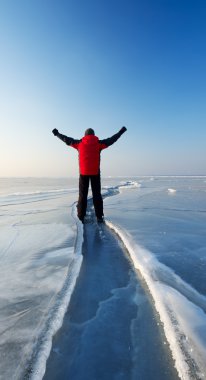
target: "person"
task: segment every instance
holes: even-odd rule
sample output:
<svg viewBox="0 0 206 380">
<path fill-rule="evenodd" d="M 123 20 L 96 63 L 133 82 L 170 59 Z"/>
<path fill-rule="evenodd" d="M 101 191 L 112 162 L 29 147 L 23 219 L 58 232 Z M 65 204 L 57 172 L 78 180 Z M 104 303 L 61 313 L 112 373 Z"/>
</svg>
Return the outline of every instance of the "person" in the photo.
<svg viewBox="0 0 206 380">
<path fill-rule="evenodd" d="M 103 201 L 101 193 L 100 163 L 100 154 L 102 150 L 107 148 L 117 141 L 120 137 L 127 129 L 123 126 L 119 131 L 111 137 L 101 140 L 96 136 L 94 131 L 91 127 L 85 131 L 84 137 L 79 140 L 74 138 L 68 137 L 60 133 L 56 128 L 52 131 L 54 135 L 64 142 L 68 145 L 78 150 L 79 154 L 79 170 L 80 174 L 79 179 L 79 197 L 77 205 L 77 211 L 78 217 L 84 224 L 84 219 L 86 214 L 87 204 L 87 199 L 89 186 L 89 182 L 91 182 L 91 186 L 93 198 L 93 202 L 96 216 L 98 223 L 104 222 L 103 215 L 104 217 L 103 208 Z"/>
</svg>

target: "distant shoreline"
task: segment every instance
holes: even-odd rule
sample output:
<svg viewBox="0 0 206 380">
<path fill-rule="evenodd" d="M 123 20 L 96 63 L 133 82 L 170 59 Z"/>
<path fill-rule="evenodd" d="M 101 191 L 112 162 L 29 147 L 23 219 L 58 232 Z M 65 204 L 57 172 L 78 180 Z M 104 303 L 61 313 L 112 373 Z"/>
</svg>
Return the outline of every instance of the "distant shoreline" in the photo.
<svg viewBox="0 0 206 380">
<path fill-rule="evenodd" d="M 205 178 L 206 176 L 206 174 L 196 175 L 198 174 L 191 175 L 187 175 L 181 174 L 183 175 L 132 175 L 112 176 L 102 176 L 101 175 L 102 179 L 123 178 L 169 178 Z M 80 177 L 78 176 L 51 176 L 53 177 L 47 176 L 49 177 L 45 176 L 0 176 L 0 179 L 52 179 L 77 179 Z"/>
</svg>

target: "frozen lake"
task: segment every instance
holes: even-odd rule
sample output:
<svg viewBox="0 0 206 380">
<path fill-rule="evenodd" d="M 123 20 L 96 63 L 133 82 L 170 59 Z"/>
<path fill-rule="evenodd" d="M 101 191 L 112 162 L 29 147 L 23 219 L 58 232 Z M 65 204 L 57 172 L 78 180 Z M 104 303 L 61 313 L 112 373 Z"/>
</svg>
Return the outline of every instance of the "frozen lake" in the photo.
<svg viewBox="0 0 206 380">
<path fill-rule="evenodd" d="M 124 242 L 139 278 L 145 285 L 145 295 L 158 314 L 179 376 L 183 379 L 203 379 L 206 374 L 205 362 L 206 352 L 206 269 L 206 177 L 139 177 L 135 178 L 108 178 L 102 180 L 105 212 L 106 222 Z M 36 179 L 28 178 L 2 179 L 0 181 L 0 250 L 1 268 L 0 285 L 1 289 L 0 308 L 1 360 L 0 378 L 21 379 L 27 368 L 27 375 L 33 366 L 34 358 L 42 372 L 51 348 L 51 338 L 61 325 L 65 313 L 81 267 L 82 259 L 81 251 L 82 227 L 75 219 L 75 202 L 78 196 L 78 179 Z"/>
</svg>

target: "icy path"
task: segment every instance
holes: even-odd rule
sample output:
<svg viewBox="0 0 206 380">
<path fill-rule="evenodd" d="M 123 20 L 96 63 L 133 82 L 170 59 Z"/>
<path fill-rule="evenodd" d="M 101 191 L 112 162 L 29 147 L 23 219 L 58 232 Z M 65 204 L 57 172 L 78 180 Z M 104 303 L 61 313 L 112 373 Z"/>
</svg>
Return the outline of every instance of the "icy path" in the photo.
<svg viewBox="0 0 206 380">
<path fill-rule="evenodd" d="M 123 247 L 117 238 L 106 225 L 97 226 L 96 222 L 91 219 L 84 227 L 83 263 L 80 274 L 61 328 L 53 339 L 52 351 L 48 360 L 44 380 L 64 379 L 79 380 L 123 380 L 137 379 L 142 380 L 156 379 L 161 380 L 174 380 L 179 379 L 173 366 L 168 349 L 161 331 L 154 316 L 154 312 L 138 280 L 132 265 L 129 261 Z"/>
</svg>

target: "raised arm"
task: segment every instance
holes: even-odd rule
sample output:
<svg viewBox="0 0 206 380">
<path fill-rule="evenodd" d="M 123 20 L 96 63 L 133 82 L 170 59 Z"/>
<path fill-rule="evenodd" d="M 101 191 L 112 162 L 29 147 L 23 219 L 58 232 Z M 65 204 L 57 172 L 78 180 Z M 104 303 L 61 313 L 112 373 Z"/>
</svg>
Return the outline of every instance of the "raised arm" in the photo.
<svg viewBox="0 0 206 380">
<path fill-rule="evenodd" d="M 59 133 L 57 129 L 55 129 L 51 132 L 61 140 L 67 144 L 65 145 L 69 145 L 78 144 L 81 140 L 74 139 L 70 137 L 68 137 L 64 135 Z"/>
<path fill-rule="evenodd" d="M 102 144 L 105 144 L 107 147 L 110 146 L 118 140 L 121 136 L 127 129 L 124 125 L 119 131 L 120 132 L 118 132 L 111 137 L 106 139 L 100 140 L 98 141 Z"/>
</svg>

